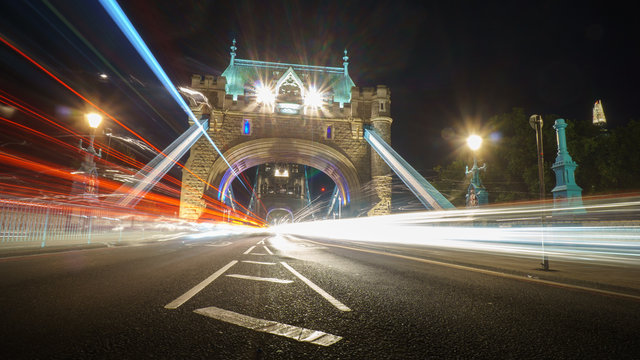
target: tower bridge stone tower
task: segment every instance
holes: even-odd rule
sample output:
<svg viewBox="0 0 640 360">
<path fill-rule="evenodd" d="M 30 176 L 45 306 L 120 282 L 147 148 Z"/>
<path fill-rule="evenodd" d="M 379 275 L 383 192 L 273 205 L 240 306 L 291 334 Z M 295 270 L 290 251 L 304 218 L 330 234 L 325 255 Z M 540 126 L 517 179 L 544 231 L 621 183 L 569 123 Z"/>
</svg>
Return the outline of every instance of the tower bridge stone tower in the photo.
<svg viewBox="0 0 640 360">
<path fill-rule="evenodd" d="M 209 117 L 209 134 L 231 166 L 232 170 L 203 137 L 192 148 L 185 167 L 191 171 L 183 171 L 181 197 L 180 216 L 189 219 L 198 219 L 205 207 L 204 196 L 228 202 L 227 192 L 235 176 L 251 167 L 269 163 L 290 163 L 310 166 L 324 172 L 336 183 L 342 199 L 343 211 L 357 215 L 364 209 L 370 209 L 368 215 L 390 213 L 391 187 L 391 170 L 363 138 L 363 126 L 370 126 L 377 130 L 389 144 L 391 135 L 390 90 L 381 84 L 373 88 L 357 88 L 348 73 L 348 57 L 345 49 L 342 67 L 333 67 L 279 63 L 237 59 L 235 41 L 231 49 L 230 64 L 221 76 L 205 75 L 192 75 L 190 89 L 201 93 L 209 100 L 209 107 L 191 100 L 191 107 L 197 117 Z"/>
</svg>

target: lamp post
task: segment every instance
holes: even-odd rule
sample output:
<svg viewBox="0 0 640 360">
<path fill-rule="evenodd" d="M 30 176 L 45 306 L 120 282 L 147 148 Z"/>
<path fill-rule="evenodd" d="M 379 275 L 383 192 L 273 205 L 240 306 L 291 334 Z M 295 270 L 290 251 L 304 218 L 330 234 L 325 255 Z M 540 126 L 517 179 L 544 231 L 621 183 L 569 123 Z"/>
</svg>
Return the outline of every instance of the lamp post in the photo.
<svg viewBox="0 0 640 360">
<path fill-rule="evenodd" d="M 538 165 L 540 198 L 541 204 L 544 207 L 545 193 L 544 176 L 543 153 L 543 143 L 542 134 L 543 120 L 540 115 L 532 115 L 529 120 L 529 124 L 536 131 L 537 153 Z M 543 256 L 541 265 L 545 271 L 549 270 L 549 261 L 544 249 L 544 209 L 541 216 L 541 224 L 543 232 L 542 239 L 542 252 Z"/>
<path fill-rule="evenodd" d="M 94 200 L 97 198 L 98 177 L 96 165 L 94 158 L 96 157 L 101 158 L 101 149 L 96 153 L 94 146 L 95 133 L 97 129 L 102 121 L 102 116 L 96 113 L 90 113 L 85 115 L 91 129 L 90 140 L 89 146 L 87 148 L 83 148 L 81 139 L 79 146 L 85 153 L 85 157 L 80 169 L 76 172 L 84 175 L 84 180 L 80 183 L 74 183 L 74 192 L 79 193 L 82 197 Z"/>
<path fill-rule="evenodd" d="M 92 129 L 90 137 L 90 142 L 89 146 L 88 151 L 94 155 L 100 157 L 102 153 L 98 154 L 97 154 L 93 146 L 95 137 L 95 133 L 98 126 L 99 126 L 102 121 L 102 116 L 96 113 L 88 113 L 87 115 L 86 113 L 86 118 L 89 124 L 89 125 Z"/>
<path fill-rule="evenodd" d="M 483 139 L 477 135 L 472 135 L 467 138 L 467 145 L 472 150 L 474 162 L 471 171 L 466 166 L 465 173 L 466 175 L 471 174 L 471 180 L 466 197 L 466 203 L 467 207 L 476 207 L 480 205 L 486 205 L 488 202 L 488 194 L 480 179 L 479 172 L 486 169 L 486 164 L 481 167 L 477 167 L 476 151 L 480 149 Z"/>
</svg>

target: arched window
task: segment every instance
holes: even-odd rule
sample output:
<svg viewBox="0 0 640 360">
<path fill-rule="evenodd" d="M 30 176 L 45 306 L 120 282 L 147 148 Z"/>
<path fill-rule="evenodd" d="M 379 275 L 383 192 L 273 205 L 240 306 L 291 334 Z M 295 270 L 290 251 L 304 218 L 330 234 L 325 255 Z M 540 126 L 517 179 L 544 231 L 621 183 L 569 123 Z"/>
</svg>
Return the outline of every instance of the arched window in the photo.
<svg viewBox="0 0 640 360">
<path fill-rule="evenodd" d="M 333 127 L 334 126 L 330 125 L 326 127 L 325 135 L 325 139 L 329 140 L 333 139 L 334 136 Z"/>
<path fill-rule="evenodd" d="M 242 124 L 242 128 L 241 131 L 243 135 L 251 135 L 252 130 L 251 125 L 251 120 L 249 119 L 244 119 Z"/>
</svg>

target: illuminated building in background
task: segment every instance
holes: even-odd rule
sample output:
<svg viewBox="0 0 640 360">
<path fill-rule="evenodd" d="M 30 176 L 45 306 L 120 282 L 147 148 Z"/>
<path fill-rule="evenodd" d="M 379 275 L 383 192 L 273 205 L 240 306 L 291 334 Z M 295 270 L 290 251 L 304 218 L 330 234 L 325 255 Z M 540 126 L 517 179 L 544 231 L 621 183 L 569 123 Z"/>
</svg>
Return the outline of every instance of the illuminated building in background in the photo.
<svg viewBox="0 0 640 360">
<path fill-rule="evenodd" d="M 261 61 L 236 58 L 237 47 L 234 39 L 231 49 L 229 64 L 221 76 L 207 75 L 193 75 L 189 89 L 203 95 L 208 101 L 211 110 L 204 111 L 196 101 L 190 100 L 190 107 L 196 117 L 209 116 L 209 135 L 222 152 L 231 167 L 201 138 L 192 148 L 186 166 L 191 172 L 183 171 L 180 217 L 198 219 L 206 205 L 204 199 L 208 197 L 229 203 L 230 184 L 242 172 L 252 167 L 279 164 L 287 167 L 289 174 L 300 165 L 316 168 L 329 176 L 338 188 L 344 214 L 390 214 L 391 192 L 391 171 L 362 137 L 364 127 L 369 126 L 377 131 L 386 142 L 390 143 L 391 124 L 390 109 L 390 90 L 385 86 L 380 85 L 370 88 L 357 88 L 349 74 L 347 52 L 344 53 L 342 66 L 336 67 Z M 373 194 L 362 190 L 365 185 L 375 190 Z"/>
<path fill-rule="evenodd" d="M 594 105 L 593 110 L 593 124 L 602 127 L 606 127 L 606 119 L 602 105 L 602 101 L 601 100 L 597 100 Z"/>
</svg>

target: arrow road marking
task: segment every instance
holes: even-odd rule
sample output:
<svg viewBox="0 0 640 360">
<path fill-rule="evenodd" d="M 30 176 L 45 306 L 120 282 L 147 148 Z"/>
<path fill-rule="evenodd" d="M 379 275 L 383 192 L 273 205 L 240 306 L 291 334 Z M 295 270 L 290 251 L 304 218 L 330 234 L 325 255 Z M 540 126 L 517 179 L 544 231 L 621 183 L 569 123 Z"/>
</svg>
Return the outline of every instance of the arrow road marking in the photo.
<svg viewBox="0 0 640 360">
<path fill-rule="evenodd" d="M 300 342 L 306 342 L 317 345 L 324 346 L 329 346 L 341 340 L 342 337 L 315 330 L 308 329 L 300 327 L 252 317 L 215 307 L 208 307 L 195 310 L 193 311 L 198 314 L 260 332 L 264 332 L 293 339 Z"/>
<path fill-rule="evenodd" d="M 337 308 L 342 311 L 351 311 L 351 309 L 336 299 L 318 286 L 310 280 L 308 279 L 298 272 L 285 262 L 281 262 L 281 264 L 297 277 L 319 294 L 327 300 L 333 305 Z"/>
<path fill-rule="evenodd" d="M 225 276 L 249 280 L 260 281 L 286 284 L 294 282 L 291 280 L 280 279 L 274 278 L 268 278 L 251 276 L 238 274 L 230 274 Z"/>
<path fill-rule="evenodd" d="M 238 262 L 237 260 L 233 260 L 222 268 L 217 271 L 207 278 L 182 295 L 170 303 L 164 306 L 167 309 L 176 309 L 187 301 L 203 289 L 226 271 Z"/>
</svg>

